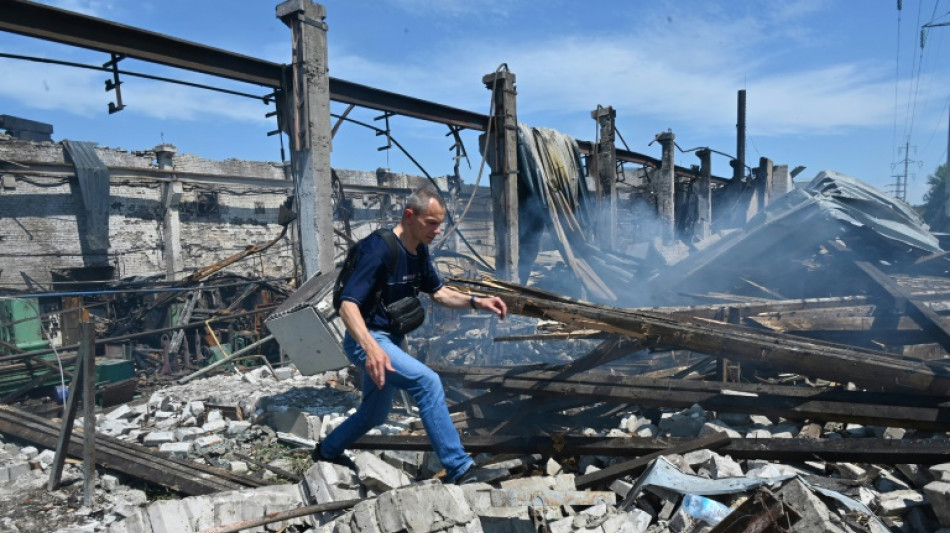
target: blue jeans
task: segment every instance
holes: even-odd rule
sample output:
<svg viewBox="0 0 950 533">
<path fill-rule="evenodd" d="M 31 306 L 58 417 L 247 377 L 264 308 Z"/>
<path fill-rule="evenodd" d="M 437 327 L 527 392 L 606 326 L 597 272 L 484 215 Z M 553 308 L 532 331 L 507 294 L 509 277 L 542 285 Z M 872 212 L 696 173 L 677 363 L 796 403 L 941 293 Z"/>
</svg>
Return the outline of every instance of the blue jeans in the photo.
<svg viewBox="0 0 950 533">
<path fill-rule="evenodd" d="M 366 352 L 348 333 L 344 336 L 343 349 L 349 361 L 363 370 L 362 385 L 362 401 L 357 411 L 326 437 L 321 444 L 321 450 L 326 458 L 335 458 L 372 428 L 383 423 L 389 414 L 396 388 L 406 390 L 412 397 L 418 407 L 422 422 L 434 451 L 445 469 L 448 481 L 454 481 L 474 463 L 462 447 L 459 435 L 450 418 L 446 404 L 441 380 L 435 372 L 400 348 L 403 338 L 398 335 L 371 329 L 371 335 L 389 356 L 395 372 L 386 372 L 384 388 L 378 388 L 365 370 Z"/>
</svg>

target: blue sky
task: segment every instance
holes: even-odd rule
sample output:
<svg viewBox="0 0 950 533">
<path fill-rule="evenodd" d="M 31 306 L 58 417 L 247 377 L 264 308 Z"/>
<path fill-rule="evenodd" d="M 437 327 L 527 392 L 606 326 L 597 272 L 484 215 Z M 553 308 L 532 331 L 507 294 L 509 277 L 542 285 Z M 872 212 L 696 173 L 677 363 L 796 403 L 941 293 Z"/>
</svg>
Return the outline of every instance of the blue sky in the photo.
<svg viewBox="0 0 950 533">
<path fill-rule="evenodd" d="M 911 160 L 908 200 L 919 203 L 928 175 L 946 161 L 950 91 L 950 26 L 931 28 L 921 53 L 919 28 L 928 22 L 950 23 L 950 0 L 905 0 L 899 13 L 896 0 L 793 0 L 773 2 L 722 0 L 543 2 L 523 0 L 327 0 L 329 68 L 334 77 L 487 114 L 490 95 L 480 80 L 504 63 L 517 77 L 519 120 L 534 126 L 553 128 L 588 141 L 596 136 L 590 111 L 600 105 L 616 108 L 618 129 L 632 150 L 660 157 L 655 134 L 671 129 L 682 149 L 704 146 L 735 154 L 736 91 L 747 89 L 748 164 L 763 156 L 779 164 L 808 167 L 797 179 L 809 179 L 822 169 L 834 169 L 889 191 L 906 158 Z M 265 135 L 277 125 L 263 115 L 271 110 L 258 100 L 126 77 L 122 88 L 125 110 L 110 116 L 106 110 L 113 94 L 104 92 L 105 73 L 0 58 L 0 112 L 54 124 L 54 139 L 94 140 L 101 145 L 140 151 L 168 141 L 184 152 L 216 159 L 280 160 L 280 139 Z M 240 0 L 161 1 L 61 0 L 44 3 L 275 62 L 290 62 L 290 31 L 274 16 L 277 2 Z M 416 172 L 411 162 L 397 150 L 377 151 L 385 140 L 364 128 L 345 124 L 336 136 L 330 163 L 336 168 Z M 447 127 L 397 116 L 390 121 L 392 134 L 434 176 L 453 172 Z M 0 32 L 0 51 L 100 65 L 109 59 L 103 54 Z M 264 95 L 265 89 L 126 59 L 122 68 Z M 463 179 L 474 182 L 479 166 L 475 134 L 464 135 L 472 166 L 462 165 Z M 713 174 L 731 176 L 726 157 L 713 157 Z M 370 123 L 380 112 L 356 110 L 349 116 Z M 693 154 L 676 154 L 678 164 L 698 164 Z M 333 113 L 345 108 L 333 103 Z"/>
</svg>

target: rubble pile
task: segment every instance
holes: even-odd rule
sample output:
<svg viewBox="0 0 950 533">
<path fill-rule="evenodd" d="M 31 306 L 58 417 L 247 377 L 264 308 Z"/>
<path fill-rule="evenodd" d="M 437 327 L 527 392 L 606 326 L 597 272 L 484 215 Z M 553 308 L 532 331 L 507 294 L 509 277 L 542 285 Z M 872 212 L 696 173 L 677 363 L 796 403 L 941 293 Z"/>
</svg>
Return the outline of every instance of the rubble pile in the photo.
<svg viewBox="0 0 950 533">
<path fill-rule="evenodd" d="M 950 463 L 933 465 L 891 465 L 813 460 L 790 462 L 732 458 L 727 452 L 704 448 L 662 455 L 639 474 L 619 476 L 599 486 L 587 486 L 588 477 L 629 460 L 619 455 L 530 454 L 526 456 L 480 453 L 475 459 L 486 471 L 503 473 L 494 481 L 457 486 L 440 482 L 438 461 L 426 450 L 350 450 L 356 470 L 332 463 L 310 463 L 309 449 L 358 402 L 358 394 L 348 383 L 344 371 L 302 377 L 289 367 L 277 369 L 276 376 L 265 366 L 248 372 L 232 372 L 157 391 L 140 403 L 120 406 L 97 416 L 97 431 L 143 445 L 162 455 L 174 456 L 266 480 L 268 486 L 156 501 L 127 476 L 99 469 L 94 510 L 81 507 L 81 467 L 67 465 L 62 489 L 45 491 L 52 451 L 7 440 L 2 458 L 3 531 L 94 531 L 127 532 L 194 531 L 246 521 L 307 506 L 352 502 L 338 511 L 313 513 L 268 524 L 266 530 L 343 532 L 370 531 L 540 531 L 569 531 L 677 533 L 712 530 L 711 518 L 685 504 L 701 496 L 732 509 L 775 502 L 773 523 L 790 531 L 934 531 L 950 526 Z M 576 429 L 578 433 L 598 439 L 702 437 L 715 434 L 760 442 L 788 439 L 847 440 L 860 449 L 863 439 L 920 437 L 947 447 L 947 434 L 852 424 L 799 422 L 756 415 L 716 413 L 696 405 L 686 409 L 652 409 L 630 406 Z M 372 433 L 398 439 L 413 432 L 413 413 L 397 408 L 387 424 Z M 43 493 L 42 523 L 55 526 L 36 529 L 38 515 L 15 512 Z"/>
</svg>

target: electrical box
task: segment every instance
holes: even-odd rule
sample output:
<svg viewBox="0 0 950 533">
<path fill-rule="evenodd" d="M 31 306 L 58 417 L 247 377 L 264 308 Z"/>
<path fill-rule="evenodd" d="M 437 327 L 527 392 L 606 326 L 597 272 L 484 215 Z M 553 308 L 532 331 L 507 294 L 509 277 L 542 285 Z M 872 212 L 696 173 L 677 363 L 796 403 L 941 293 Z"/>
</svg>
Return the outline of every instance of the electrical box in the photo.
<svg viewBox="0 0 950 533">
<path fill-rule="evenodd" d="M 333 312 L 332 307 L 326 300 L 335 278 L 335 272 L 328 275 L 315 276 L 306 282 L 281 305 L 274 313 L 265 320 L 265 324 L 302 375 L 310 375 L 343 368 L 350 364 L 343 352 L 341 344 L 342 334 L 326 317 Z"/>
</svg>

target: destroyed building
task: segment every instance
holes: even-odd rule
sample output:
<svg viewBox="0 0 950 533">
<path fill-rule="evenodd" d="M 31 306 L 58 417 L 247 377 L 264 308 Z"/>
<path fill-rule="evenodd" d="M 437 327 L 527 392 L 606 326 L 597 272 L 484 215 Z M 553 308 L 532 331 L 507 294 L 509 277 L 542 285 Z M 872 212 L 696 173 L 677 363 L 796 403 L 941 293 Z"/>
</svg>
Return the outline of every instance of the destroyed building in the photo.
<svg viewBox="0 0 950 533">
<path fill-rule="evenodd" d="M 484 76 L 494 113 L 482 115 L 317 75 L 131 28 L 22 0 L 13 0 L 0 14 L 1 29 L 259 83 L 280 90 L 293 155 L 288 163 L 206 160 L 163 145 L 131 152 L 84 141 L 52 141 L 53 127 L 4 114 L 0 139 L 0 398 L 0 500 L 6 501 L 1 530 L 147 532 L 176 531 L 595 531 L 612 532 L 929 531 L 950 528 L 950 452 L 946 411 L 950 390 L 947 263 L 941 244 L 907 205 L 831 169 L 793 182 L 800 171 L 762 157 L 750 170 L 744 159 L 744 90 L 739 93 L 739 134 L 731 177 L 714 174 L 709 147 L 679 159 L 673 131 L 655 135 L 659 158 L 616 147 L 615 110 L 596 105 L 597 142 L 517 122 L 515 74 L 505 70 Z M 445 239 L 433 246 L 433 258 L 447 281 L 464 292 L 502 297 L 514 315 L 506 321 L 433 307 L 427 325 L 409 339 L 415 352 L 442 375 L 454 422 L 478 463 L 499 473 L 484 483 L 460 486 L 445 483 L 409 402 L 349 451 L 357 469 L 310 460 L 309 450 L 359 402 L 356 371 L 341 364 L 311 372 L 269 323 L 286 312 L 311 309 L 330 337 L 341 334 L 324 301 L 345 249 L 377 227 L 395 224 L 407 193 L 423 183 L 435 183 L 450 207 Z M 329 99 L 486 133 L 488 185 L 463 184 L 457 175 L 434 177 L 331 168 L 326 144 Z M 325 57 L 326 31 L 323 6 L 294 0 L 276 7 L 296 41 L 310 41 Z M 315 346 L 309 325 L 298 328 L 305 348 Z"/>
</svg>

